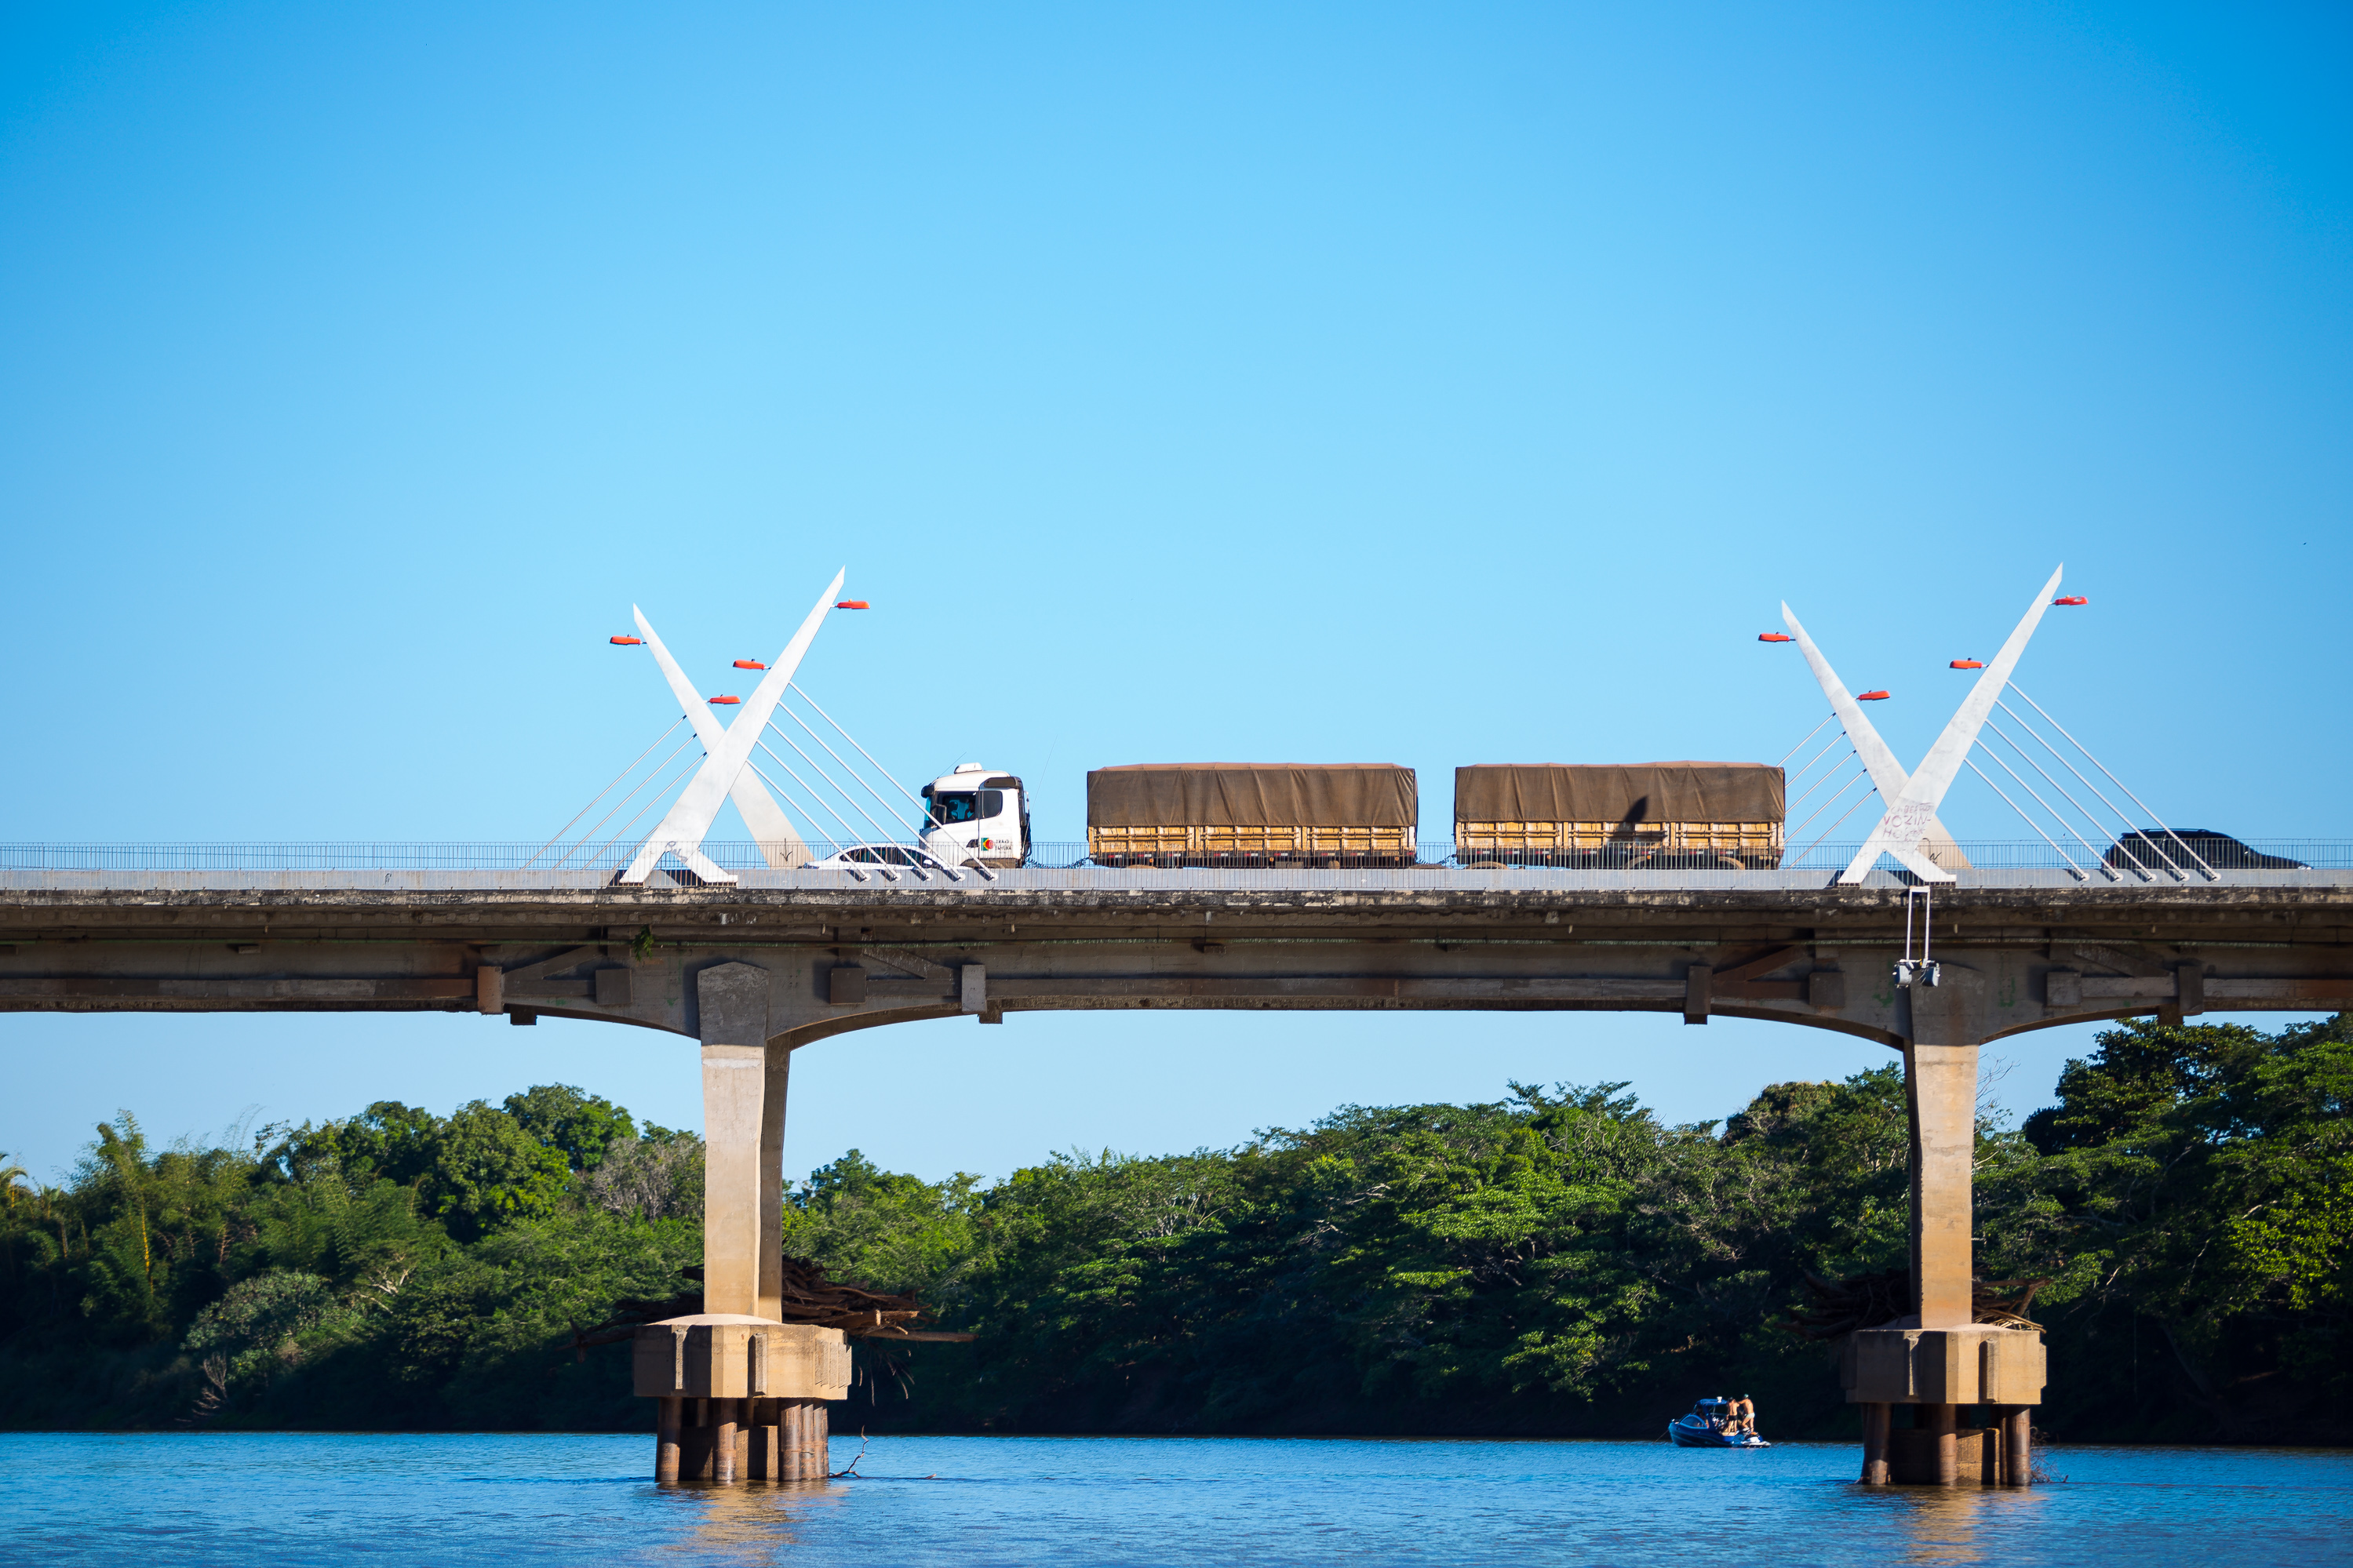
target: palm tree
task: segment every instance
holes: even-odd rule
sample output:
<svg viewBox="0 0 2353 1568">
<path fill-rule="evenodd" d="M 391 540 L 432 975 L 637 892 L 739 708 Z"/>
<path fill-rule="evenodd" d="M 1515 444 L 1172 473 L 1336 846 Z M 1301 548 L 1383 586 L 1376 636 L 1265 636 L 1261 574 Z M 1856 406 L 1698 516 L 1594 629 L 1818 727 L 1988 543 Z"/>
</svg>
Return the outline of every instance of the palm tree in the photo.
<svg viewBox="0 0 2353 1568">
<path fill-rule="evenodd" d="M 30 1184 L 30 1173 L 19 1163 L 10 1161 L 0 1166 L 0 1195 L 4 1195 L 8 1214 L 14 1216 L 19 1197 L 29 1199 L 35 1195 L 35 1189 Z M 5 1155 L 0 1153 L 0 1160 L 5 1160 Z"/>
</svg>

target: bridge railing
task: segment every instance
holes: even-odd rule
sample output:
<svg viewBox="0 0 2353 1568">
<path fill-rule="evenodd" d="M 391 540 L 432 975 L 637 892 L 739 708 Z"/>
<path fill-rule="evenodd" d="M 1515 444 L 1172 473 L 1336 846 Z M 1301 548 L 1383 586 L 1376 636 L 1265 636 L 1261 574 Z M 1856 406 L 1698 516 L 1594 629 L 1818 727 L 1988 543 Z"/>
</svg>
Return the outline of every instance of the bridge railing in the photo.
<svg viewBox="0 0 2353 1568">
<path fill-rule="evenodd" d="M 337 870 L 462 870 L 614 872 L 628 865 L 637 847 L 629 844 L 567 856 L 531 843 L 324 841 L 301 843 L 0 843 L 0 870 L 108 872 Z M 1458 858 L 1451 841 L 1422 842 L 1415 865 L 1452 869 L 1557 866 L 1568 868 L 1643 871 L 1816 869 L 1831 872 L 1846 865 L 1861 844 L 1822 845 L 1778 865 L 1741 863 L 1726 858 L 1663 853 L 1633 843 L 1579 857 Z M 2190 841 L 2219 869 L 2353 869 L 2353 840 L 2306 837 L 2228 840 L 2220 847 L 2201 836 Z M 2094 858 L 2077 846 L 2072 862 L 2042 842 L 1964 841 L 1958 846 L 1973 867 L 1989 869 L 2094 870 Z M 1329 856 L 1271 860 L 1265 856 L 1208 854 L 1139 859 L 1133 864 L 1218 869 L 1401 865 L 1400 861 Z M 757 870 L 769 864 L 761 846 L 751 842 L 706 842 L 702 848 L 716 864 L 732 870 Z M 1028 864 L 1035 868 L 1093 867 L 1082 842 L 1047 842 L 1036 846 Z M 2148 851 L 2136 845 L 2121 851 L 2110 846 L 2106 858 L 2129 877 L 2131 858 L 2148 864 Z M 825 859 L 860 846 L 811 842 L 811 856 Z"/>
</svg>

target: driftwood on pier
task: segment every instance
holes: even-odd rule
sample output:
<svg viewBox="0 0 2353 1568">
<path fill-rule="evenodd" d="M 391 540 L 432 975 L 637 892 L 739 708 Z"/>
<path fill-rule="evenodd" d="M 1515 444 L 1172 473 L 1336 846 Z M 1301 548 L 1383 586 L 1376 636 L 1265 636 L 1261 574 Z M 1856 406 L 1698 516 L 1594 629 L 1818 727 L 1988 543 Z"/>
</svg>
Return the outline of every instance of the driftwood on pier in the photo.
<svg viewBox="0 0 2353 1568">
<path fill-rule="evenodd" d="M 818 1266 L 807 1260 L 786 1258 L 779 1313 L 782 1321 L 839 1329 L 852 1337 L 904 1341 L 970 1342 L 975 1334 L 924 1329 L 917 1324 L 933 1314 L 912 1293 L 897 1294 L 877 1291 L 858 1285 L 827 1280 Z"/>
<path fill-rule="evenodd" d="M 858 1284 L 828 1280 L 819 1266 L 807 1259 L 786 1258 L 778 1316 L 783 1322 L 840 1330 L 851 1338 L 894 1342 L 960 1342 L 972 1341 L 976 1335 L 920 1326 L 934 1314 L 912 1294 L 878 1291 Z M 576 1359 L 585 1360 L 588 1348 L 630 1340 L 638 1326 L 674 1318 L 699 1315 L 703 1310 L 702 1268 L 691 1266 L 680 1271 L 697 1287 L 665 1300 L 622 1299 L 615 1302 L 613 1318 L 590 1329 L 573 1324 L 573 1344 Z"/>
<path fill-rule="evenodd" d="M 1811 1301 L 1781 1326 L 1810 1340 L 1834 1340 L 1854 1331 L 1884 1326 L 1913 1314 L 1912 1279 L 1908 1268 L 1899 1268 L 1845 1279 L 1830 1279 L 1809 1272 L 1805 1275 Z M 2010 1280 L 1973 1280 L 1973 1322 L 2039 1331 L 2042 1326 L 2025 1316 L 2035 1293 L 2049 1282 L 2048 1279 Z"/>
</svg>

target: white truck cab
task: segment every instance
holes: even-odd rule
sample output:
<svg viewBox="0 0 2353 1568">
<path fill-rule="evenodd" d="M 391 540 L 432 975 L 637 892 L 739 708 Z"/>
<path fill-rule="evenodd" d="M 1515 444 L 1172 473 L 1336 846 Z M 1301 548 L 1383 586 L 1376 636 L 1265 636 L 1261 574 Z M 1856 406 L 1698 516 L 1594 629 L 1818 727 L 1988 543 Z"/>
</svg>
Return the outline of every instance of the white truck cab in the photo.
<svg viewBox="0 0 2353 1568">
<path fill-rule="evenodd" d="M 925 809 L 919 829 L 922 847 L 948 866 L 976 863 L 997 869 L 1025 865 L 1031 848 L 1027 795 L 1020 779 L 978 764 L 965 764 L 923 786 L 921 793 Z"/>
</svg>

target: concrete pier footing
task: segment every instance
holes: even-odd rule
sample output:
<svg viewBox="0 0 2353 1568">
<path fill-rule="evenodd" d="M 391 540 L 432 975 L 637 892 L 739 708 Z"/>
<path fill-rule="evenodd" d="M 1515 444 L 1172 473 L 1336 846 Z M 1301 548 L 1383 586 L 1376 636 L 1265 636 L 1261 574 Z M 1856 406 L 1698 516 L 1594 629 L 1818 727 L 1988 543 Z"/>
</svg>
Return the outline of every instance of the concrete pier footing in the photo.
<svg viewBox="0 0 2353 1568">
<path fill-rule="evenodd" d="M 1849 1334 L 1840 1362 L 1847 1400 L 1862 1407 L 1863 1444 L 1862 1482 L 1873 1485 L 2025 1486 L 2031 1481 L 2031 1415 L 2044 1387 L 2045 1354 L 2041 1334 L 2033 1330 L 1976 1324 L 1965 1330 L 1876 1329 Z M 1984 1426 L 1961 1426 L 1962 1411 L 1982 1407 L 1989 1418 Z M 1894 1425 L 1896 1405 L 1912 1407 L 1910 1426 Z"/>
<path fill-rule="evenodd" d="M 633 1390 L 657 1402 L 655 1479 L 663 1484 L 817 1479 L 828 1474 L 828 1401 L 846 1398 L 851 1371 L 848 1341 L 841 1331 L 765 1321 L 740 1314 L 704 1314 L 661 1321 L 638 1329 L 633 1344 Z"/>
</svg>

